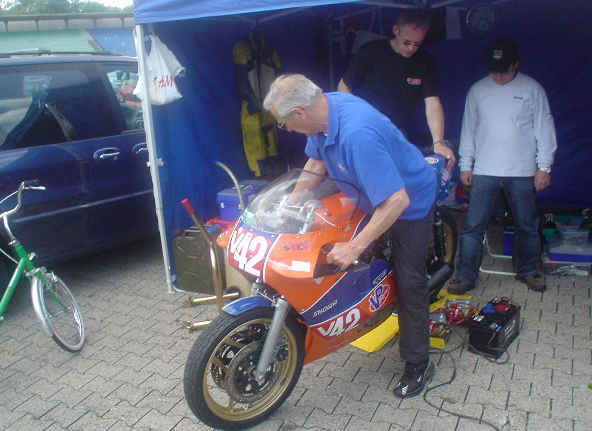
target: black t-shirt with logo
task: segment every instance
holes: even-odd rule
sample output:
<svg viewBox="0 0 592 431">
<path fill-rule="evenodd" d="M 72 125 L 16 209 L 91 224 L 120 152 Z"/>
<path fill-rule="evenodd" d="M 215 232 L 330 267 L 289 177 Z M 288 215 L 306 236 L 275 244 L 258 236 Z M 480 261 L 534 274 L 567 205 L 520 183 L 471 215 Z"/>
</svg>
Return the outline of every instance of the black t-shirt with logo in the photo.
<svg viewBox="0 0 592 431">
<path fill-rule="evenodd" d="M 356 95 L 367 101 L 391 119 L 392 122 L 400 128 L 405 129 L 414 114 L 420 99 L 434 96 L 438 96 L 436 66 L 428 53 L 419 49 L 413 56 L 406 58 L 398 54 L 392 49 L 389 40 L 378 40 L 366 43 L 359 49 L 346 71 L 343 77 L 344 82 L 352 91 Z"/>
</svg>

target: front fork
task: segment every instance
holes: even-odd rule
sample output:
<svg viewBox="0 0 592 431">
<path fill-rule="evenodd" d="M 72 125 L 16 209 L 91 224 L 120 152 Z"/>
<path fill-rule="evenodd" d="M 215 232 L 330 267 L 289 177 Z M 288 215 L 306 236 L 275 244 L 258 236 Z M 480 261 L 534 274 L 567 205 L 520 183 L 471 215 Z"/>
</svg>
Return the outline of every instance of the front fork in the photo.
<svg viewBox="0 0 592 431">
<path fill-rule="evenodd" d="M 280 338 L 286 316 L 290 307 L 288 302 L 280 297 L 274 298 L 273 305 L 275 309 L 271 324 L 265 340 L 257 366 L 252 374 L 259 383 L 264 383 L 266 373 L 271 363 L 273 354 Z"/>
</svg>

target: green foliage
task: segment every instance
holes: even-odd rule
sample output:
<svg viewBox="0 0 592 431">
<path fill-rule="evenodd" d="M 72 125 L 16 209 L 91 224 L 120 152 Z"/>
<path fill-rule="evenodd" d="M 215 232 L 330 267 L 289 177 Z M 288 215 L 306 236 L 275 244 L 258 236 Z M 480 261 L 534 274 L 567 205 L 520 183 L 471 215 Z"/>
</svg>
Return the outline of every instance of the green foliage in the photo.
<svg viewBox="0 0 592 431">
<path fill-rule="evenodd" d="M 123 8 L 104 5 L 95 1 L 83 0 L 2 0 L 0 3 L 0 14 L 10 15 L 29 14 L 56 14 L 79 13 L 121 12 L 133 12 L 133 6 L 127 6 Z"/>
</svg>

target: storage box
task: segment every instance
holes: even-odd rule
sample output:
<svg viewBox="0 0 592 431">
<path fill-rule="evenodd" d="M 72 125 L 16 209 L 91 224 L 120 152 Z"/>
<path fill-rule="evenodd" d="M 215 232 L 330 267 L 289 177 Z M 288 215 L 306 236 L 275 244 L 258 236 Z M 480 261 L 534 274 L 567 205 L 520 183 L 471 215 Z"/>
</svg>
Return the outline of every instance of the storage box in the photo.
<svg viewBox="0 0 592 431">
<path fill-rule="evenodd" d="M 592 244 L 587 243 L 580 245 L 575 245 L 570 243 L 566 243 L 562 241 L 552 241 L 549 247 L 549 256 L 552 260 L 559 261 L 592 263 Z"/>
<path fill-rule="evenodd" d="M 514 242 L 515 234 L 515 230 L 513 226 L 505 226 L 503 230 L 503 254 L 509 256 L 513 255 Z"/>
<path fill-rule="evenodd" d="M 552 260 L 547 253 L 543 253 L 542 256 L 543 268 L 545 275 L 584 276 L 589 276 L 592 264 L 580 262 L 569 262 Z"/>
<path fill-rule="evenodd" d="M 562 225 L 558 225 L 558 229 L 560 238 L 564 244 L 570 244 L 575 246 L 584 245 L 588 242 L 589 230 L 585 229 L 581 229 L 577 226 L 568 225 L 566 226 Z"/>
<path fill-rule="evenodd" d="M 220 219 L 227 221 L 234 221 L 238 219 L 241 213 L 240 201 L 236 187 L 231 187 L 218 192 L 217 199 L 220 209 Z M 261 180 L 244 180 L 239 183 L 242 193 L 245 205 L 248 205 L 252 200 L 260 188 L 267 184 L 267 181 Z"/>
</svg>

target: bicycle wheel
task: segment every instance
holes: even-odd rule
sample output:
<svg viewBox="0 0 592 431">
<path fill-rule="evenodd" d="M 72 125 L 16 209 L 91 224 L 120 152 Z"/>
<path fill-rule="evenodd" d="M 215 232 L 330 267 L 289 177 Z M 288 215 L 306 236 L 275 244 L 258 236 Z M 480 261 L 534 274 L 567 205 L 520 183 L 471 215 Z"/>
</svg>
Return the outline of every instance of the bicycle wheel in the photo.
<svg viewBox="0 0 592 431">
<path fill-rule="evenodd" d="M 45 333 L 49 336 L 63 349 L 70 352 L 79 351 L 83 346 L 85 338 L 84 325 L 79 307 L 74 297 L 64 282 L 52 272 L 47 272 L 44 277 L 46 281 L 45 283 L 39 275 L 34 276 L 32 282 L 32 296 L 34 308 L 39 318 Z"/>
</svg>

